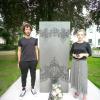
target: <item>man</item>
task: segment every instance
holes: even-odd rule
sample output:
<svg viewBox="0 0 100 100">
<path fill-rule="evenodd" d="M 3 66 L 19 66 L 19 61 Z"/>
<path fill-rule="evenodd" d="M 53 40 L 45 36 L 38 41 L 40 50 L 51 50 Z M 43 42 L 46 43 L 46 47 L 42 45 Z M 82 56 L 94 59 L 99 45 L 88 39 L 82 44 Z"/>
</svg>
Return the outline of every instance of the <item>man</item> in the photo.
<svg viewBox="0 0 100 100">
<path fill-rule="evenodd" d="M 34 89 L 36 74 L 36 69 L 38 58 L 38 52 L 37 39 L 30 37 L 31 32 L 32 30 L 32 26 L 30 24 L 26 23 L 23 25 L 23 27 L 24 37 L 21 38 L 18 43 L 18 61 L 19 67 L 21 71 L 21 75 L 22 87 L 22 91 L 20 95 L 22 97 L 25 95 L 26 91 L 26 79 L 27 77 L 28 69 L 30 70 L 31 80 L 31 91 L 33 95 L 36 93 Z"/>
</svg>

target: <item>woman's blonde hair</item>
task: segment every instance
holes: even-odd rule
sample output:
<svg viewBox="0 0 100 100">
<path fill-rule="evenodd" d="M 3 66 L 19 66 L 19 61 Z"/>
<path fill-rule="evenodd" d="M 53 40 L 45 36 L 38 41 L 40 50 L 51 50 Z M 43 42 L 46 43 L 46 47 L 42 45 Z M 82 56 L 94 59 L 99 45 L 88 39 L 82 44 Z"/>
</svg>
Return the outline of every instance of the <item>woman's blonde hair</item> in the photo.
<svg viewBox="0 0 100 100">
<path fill-rule="evenodd" d="M 77 35 L 79 32 L 83 32 L 84 35 L 86 35 L 86 31 L 84 29 L 80 29 L 77 31 Z"/>
</svg>

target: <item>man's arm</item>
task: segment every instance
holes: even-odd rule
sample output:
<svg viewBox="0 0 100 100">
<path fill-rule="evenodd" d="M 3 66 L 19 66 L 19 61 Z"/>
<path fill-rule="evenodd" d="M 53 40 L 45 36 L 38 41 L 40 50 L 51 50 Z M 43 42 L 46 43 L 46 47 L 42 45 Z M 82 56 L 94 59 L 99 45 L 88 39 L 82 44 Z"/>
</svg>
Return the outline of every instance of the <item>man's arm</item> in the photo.
<svg viewBox="0 0 100 100">
<path fill-rule="evenodd" d="M 21 47 L 19 45 L 18 50 L 18 65 L 21 60 Z"/>
</svg>

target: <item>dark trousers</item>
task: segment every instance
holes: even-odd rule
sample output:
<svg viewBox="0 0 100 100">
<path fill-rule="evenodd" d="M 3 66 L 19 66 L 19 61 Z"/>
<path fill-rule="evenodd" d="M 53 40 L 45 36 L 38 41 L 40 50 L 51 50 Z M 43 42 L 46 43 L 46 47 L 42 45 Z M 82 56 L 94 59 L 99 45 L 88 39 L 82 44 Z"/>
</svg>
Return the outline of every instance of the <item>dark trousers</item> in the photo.
<svg viewBox="0 0 100 100">
<path fill-rule="evenodd" d="M 23 88 L 26 87 L 26 81 L 27 77 L 28 69 L 30 70 L 31 80 L 31 86 L 34 90 L 35 81 L 36 75 L 36 71 L 37 61 L 21 61 L 19 65 L 20 67 L 21 72 L 21 76 L 22 86 Z"/>
</svg>

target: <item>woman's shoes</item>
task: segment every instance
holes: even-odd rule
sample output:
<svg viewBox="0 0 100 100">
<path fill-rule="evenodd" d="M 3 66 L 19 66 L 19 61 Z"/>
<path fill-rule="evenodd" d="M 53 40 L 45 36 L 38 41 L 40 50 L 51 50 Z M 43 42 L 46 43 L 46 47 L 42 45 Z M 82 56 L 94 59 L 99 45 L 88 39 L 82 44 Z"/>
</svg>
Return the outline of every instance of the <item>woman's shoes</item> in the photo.
<svg viewBox="0 0 100 100">
<path fill-rule="evenodd" d="M 73 98 L 78 98 L 79 97 L 79 93 L 75 92 L 73 96 L 75 97 Z"/>
<path fill-rule="evenodd" d="M 86 100 L 86 96 L 83 95 L 83 100 Z"/>
</svg>

